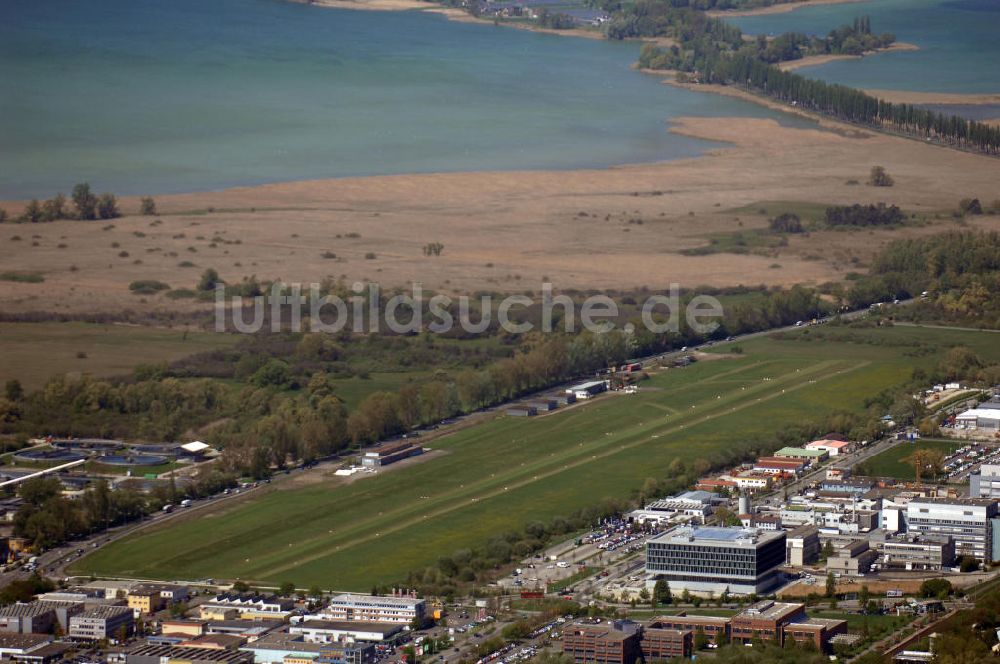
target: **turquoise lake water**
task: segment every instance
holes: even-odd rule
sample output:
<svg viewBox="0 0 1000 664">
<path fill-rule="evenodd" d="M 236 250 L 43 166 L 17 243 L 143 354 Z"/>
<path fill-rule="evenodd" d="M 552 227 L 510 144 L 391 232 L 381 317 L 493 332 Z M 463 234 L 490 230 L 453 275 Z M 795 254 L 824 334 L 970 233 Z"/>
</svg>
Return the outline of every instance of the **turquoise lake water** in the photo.
<svg viewBox="0 0 1000 664">
<path fill-rule="evenodd" d="M 920 51 L 885 53 L 857 60 L 835 62 L 799 70 L 804 75 L 864 88 L 965 93 L 1000 93 L 1000 0 L 871 0 L 867 2 L 803 7 L 787 13 L 729 19 L 750 34 L 775 34 L 791 31 L 825 35 L 833 28 L 853 21 L 856 16 L 870 15 L 874 32 L 893 32 L 899 41 L 916 44 Z"/>
<path fill-rule="evenodd" d="M 638 45 L 543 35 L 489 25 L 458 23 L 424 12 L 390 13 L 334 10 L 266 0 L 4 0 L 0 34 L 0 197 L 47 196 L 87 180 L 96 190 L 132 194 L 192 191 L 297 179 L 397 173 L 502 169 L 561 169 L 656 161 L 696 155 L 715 145 L 667 133 L 670 119 L 682 116 L 756 116 L 799 122 L 741 101 L 674 89 L 628 68 L 638 56 Z"/>
</svg>

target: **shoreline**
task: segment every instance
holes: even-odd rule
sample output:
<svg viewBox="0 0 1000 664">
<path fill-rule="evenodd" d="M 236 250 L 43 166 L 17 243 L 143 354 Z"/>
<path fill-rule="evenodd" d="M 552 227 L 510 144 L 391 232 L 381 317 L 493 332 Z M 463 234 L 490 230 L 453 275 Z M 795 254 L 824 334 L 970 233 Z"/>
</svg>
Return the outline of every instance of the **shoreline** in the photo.
<svg viewBox="0 0 1000 664">
<path fill-rule="evenodd" d="M 804 7 L 819 5 L 854 4 L 867 2 L 870 0 L 799 0 L 801 1 L 787 2 L 753 9 L 739 10 L 719 10 L 705 11 L 706 15 L 712 18 L 741 17 L 780 14 L 791 12 Z"/>
<path fill-rule="evenodd" d="M 958 105 L 1000 105 L 1000 92 L 994 93 L 961 93 L 927 92 L 900 90 L 868 89 L 862 89 L 866 93 L 892 103 L 902 103 L 918 105 L 923 104 Z"/>
<path fill-rule="evenodd" d="M 776 66 L 783 71 L 795 71 L 801 69 L 825 64 L 838 61 L 859 60 L 871 56 L 895 52 L 920 51 L 919 45 L 903 42 L 896 42 L 885 48 L 867 51 L 860 55 L 836 54 L 807 56 L 796 60 L 779 62 Z"/>
</svg>

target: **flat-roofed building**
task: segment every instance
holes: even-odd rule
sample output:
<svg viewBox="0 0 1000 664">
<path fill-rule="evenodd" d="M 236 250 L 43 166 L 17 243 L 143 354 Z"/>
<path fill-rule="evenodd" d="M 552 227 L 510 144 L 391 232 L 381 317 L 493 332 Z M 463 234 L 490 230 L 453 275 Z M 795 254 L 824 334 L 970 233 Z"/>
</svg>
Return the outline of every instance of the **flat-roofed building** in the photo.
<svg viewBox="0 0 1000 664">
<path fill-rule="evenodd" d="M 294 624 L 289 628 L 289 633 L 300 635 L 306 641 L 316 643 L 332 643 L 344 641 L 362 641 L 379 642 L 389 639 L 402 632 L 404 625 L 400 623 L 379 623 L 359 621 L 336 621 L 308 619 Z"/>
<path fill-rule="evenodd" d="M 693 527 L 683 526 L 668 531 L 647 541 L 645 571 L 652 576 L 651 587 L 658 577 L 667 581 L 674 592 L 686 590 L 693 593 L 764 594 L 779 585 L 782 579 L 778 568 L 785 563 L 785 534 L 782 530 L 768 532 L 737 527 Z"/>
<path fill-rule="evenodd" d="M 329 602 L 327 606 L 316 618 L 335 621 L 356 621 L 409 624 L 416 620 L 422 623 L 426 618 L 426 603 L 423 599 L 407 597 L 392 597 L 346 594 L 334 596 Z"/>
<path fill-rule="evenodd" d="M 642 629 L 640 644 L 640 649 L 643 660 L 647 662 L 677 658 L 688 658 L 693 651 L 694 635 L 690 630 L 682 630 L 668 629 L 648 626 Z"/>
<path fill-rule="evenodd" d="M 161 632 L 165 634 L 190 637 L 195 637 L 200 636 L 206 632 L 208 621 L 195 619 L 167 619 L 161 621 Z"/>
<path fill-rule="evenodd" d="M 956 416 L 956 424 L 961 427 L 972 430 L 982 431 L 987 433 L 1000 431 L 1000 408 L 984 408 L 981 407 L 965 411 Z"/>
<path fill-rule="evenodd" d="M 361 460 L 363 468 L 375 469 L 386 466 L 401 460 L 422 454 L 424 450 L 422 446 L 414 444 L 412 440 L 405 440 L 377 445 L 364 451 Z"/>
<path fill-rule="evenodd" d="M 883 568 L 892 569 L 919 570 L 940 570 L 949 568 L 954 564 L 955 556 L 955 549 L 954 542 L 949 534 L 944 536 L 906 537 L 895 539 L 888 539 L 875 545 L 881 555 L 880 563 Z"/>
<path fill-rule="evenodd" d="M 575 385 L 565 390 L 566 394 L 573 394 L 577 400 L 582 400 L 591 398 L 599 394 L 608 390 L 608 383 L 602 380 L 600 381 L 590 381 Z"/>
<path fill-rule="evenodd" d="M 820 462 L 828 458 L 829 454 L 825 450 L 785 447 L 774 452 L 772 456 L 776 457 L 785 458 L 802 459 L 811 464 Z"/>
<path fill-rule="evenodd" d="M 51 643 L 53 639 L 52 635 L 40 634 L 0 633 L 0 659 L 6 660 L 26 656 L 38 651 Z"/>
<path fill-rule="evenodd" d="M 319 655 L 315 661 L 316 664 L 372 664 L 376 659 L 376 653 L 374 645 L 369 643 L 342 643 L 325 645 L 320 651 Z M 285 664 L 295 664 L 289 662 L 286 657 Z"/>
<path fill-rule="evenodd" d="M 248 620 L 239 619 L 229 620 L 207 621 L 205 633 L 210 634 L 230 634 L 244 637 L 249 642 L 253 642 L 279 628 L 284 624 L 282 620 L 270 619 L 262 619 Z"/>
<path fill-rule="evenodd" d="M 998 518 L 998 504 L 996 500 L 981 499 L 928 498 L 913 499 L 907 504 L 906 521 L 909 532 L 918 533 L 922 535 L 951 536 L 955 544 L 955 555 L 965 555 L 974 557 L 983 562 L 992 562 L 996 560 L 993 544 L 993 519 Z"/>
<path fill-rule="evenodd" d="M 57 624 L 65 632 L 68 628 L 70 618 L 84 610 L 83 604 L 75 602 L 37 601 L 28 603 L 17 603 L 0 608 L 0 632 L 21 633 L 25 634 L 34 633 L 47 633 L 52 632 Z"/>
<path fill-rule="evenodd" d="M 785 457 L 760 457 L 753 463 L 753 470 L 759 472 L 764 472 L 774 474 L 781 474 L 785 473 L 795 475 L 800 474 L 806 467 L 807 463 L 800 459 L 796 459 Z"/>
<path fill-rule="evenodd" d="M 725 617 L 717 616 L 687 615 L 683 610 L 678 615 L 670 616 L 660 616 L 653 618 L 649 624 L 651 628 L 691 632 L 695 634 L 701 631 L 709 642 L 718 644 L 727 640 L 729 635 L 730 619 Z"/>
<path fill-rule="evenodd" d="M 784 624 L 782 628 L 782 642 L 787 643 L 790 639 L 798 644 L 810 643 L 820 652 L 829 653 L 831 649 L 830 640 L 838 635 L 847 633 L 847 620 L 838 619 L 809 618 Z"/>
<path fill-rule="evenodd" d="M 140 587 L 129 591 L 127 599 L 127 606 L 132 609 L 137 615 L 154 613 L 166 607 L 168 603 L 167 599 L 162 597 L 159 590 L 150 588 Z"/>
<path fill-rule="evenodd" d="M 831 457 L 849 453 L 852 449 L 852 443 L 843 440 L 827 439 L 823 439 L 811 442 L 804 446 L 806 449 L 824 451 Z"/>
<path fill-rule="evenodd" d="M 270 618 L 283 619 L 289 615 L 294 607 L 294 601 L 286 598 L 280 598 L 274 595 L 267 595 L 248 593 L 221 593 L 208 602 L 199 606 L 200 617 L 204 619 L 231 619 L 234 615 L 246 619 Z"/>
<path fill-rule="evenodd" d="M 805 525 L 794 528 L 786 534 L 786 564 L 793 566 L 803 566 L 812 564 L 818 559 L 822 549 L 818 528 L 812 525 Z"/>
<path fill-rule="evenodd" d="M 128 651 L 125 655 L 125 664 L 253 664 L 253 655 L 247 652 L 214 647 L 199 647 L 156 645 L 143 645 Z"/>
<path fill-rule="evenodd" d="M 640 630 L 618 623 L 593 625 L 567 624 L 563 630 L 563 652 L 574 660 L 575 664 L 634 664 L 641 657 Z"/>
<path fill-rule="evenodd" d="M 878 555 L 875 551 L 871 549 L 867 540 L 853 540 L 835 548 L 833 554 L 827 560 L 827 571 L 855 576 L 861 576 L 869 572 Z"/>
<path fill-rule="evenodd" d="M 979 472 L 970 475 L 970 498 L 992 499 L 995 500 L 1000 499 L 1000 465 L 994 464 L 985 464 L 980 467 Z"/>
<path fill-rule="evenodd" d="M 770 600 L 763 600 L 748 607 L 736 615 L 732 617 L 730 629 L 732 642 L 749 643 L 756 639 L 767 642 L 783 644 L 782 628 L 788 623 L 797 622 L 806 618 L 804 604 L 775 602 Z"/>
<path fill-rule="evenodd" d="M 119 639 L 121 635 L 131 636 L 134 630 L 134 614 L 131 608 L 124 606 L 102 606 L 84 611 L 70 618 L 69 636 L 74 639 L 94 640 L 109 639 Z"/>
</svg>

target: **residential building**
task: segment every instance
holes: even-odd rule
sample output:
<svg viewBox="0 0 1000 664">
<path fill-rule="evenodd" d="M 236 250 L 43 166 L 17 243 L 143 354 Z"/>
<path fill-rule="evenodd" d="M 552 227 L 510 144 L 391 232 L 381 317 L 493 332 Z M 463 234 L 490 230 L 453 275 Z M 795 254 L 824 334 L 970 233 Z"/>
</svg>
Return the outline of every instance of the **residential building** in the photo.
<svg viewBox="0 0 1000 664">
<path fill-rule="evenodd" d="M 126 664 L 253 664 L 253 653 L 236 650 L 212 647 L 169 646 L 163 645 L 142 645 L 124 654 Z"/>
<path fill-rule="evenodd" d="M 826 566 L 828 571 L 855 576 L 862 576 L 870 571 L 872 565 L 876 560 L 878 556 L 877 552 L 871 549 L 867 540 L 855 540 L 836 547 L 832 556 L 828 557 Z"/>
<path fill-rule="evenodd" d="M 818 528 L 812 525 L 803 525 L 792 530 L 786 534 L 786 564 L 793 566 L 803 566 L 812 564 L 818 560 L 822 548 L 820 540 Z"/>
<path fill-rule="evenodd" d="M 782 578 L 778 569 L 785 561 L 785 532 L 768 532 L 737 527 L 696 527 L 682 526 L 658 535 L 647 542 L 645 571 L 652 576 L 651 587 L 657 577 L 666 580 L 674 593 L 685 590 L 694 593 L 762 594 L 780 585 Z"/>
<path fill-rule="evenodd" d="M 924 570 L 943 570 L 953 566 L 955 558 L 955 547 L 954 542 L 950 535 L 943 536 L 905 537 L 897 539 L 888 539 L 883 542 L 876 543 L 876 548 L 881 554 L 880 564 L 887 569 Z"/>
<path fill-rule="evenodd" d="M 997 501 L 984 499 L 926 498 L 911 500 L 907 505 L 906 519 L 909 532 L 925 535 L 951 536 L 954 541 L 956 555 L 968 555 L 984 562 L 995 562 L 1000 551 L 994 551 L 993 542 L 993 521 L 999 514 Z"/>
<path fill-rule="evenodd" d="M 569 624 L 563 628 L 563 652 L 572 658 L 576 664 L 634 664 L 641 656 L 640 631 L 634 623 L 617 623 L 591 625 Z"/>
<path fill-rule="evenodd" d="M 69 636 L 74 639 L 96 640 L 107 639 L 119 639 L 122 634 L 129 636 L 134 632 L 134 614 L 131 608 L 124 606 L 102 606 L 84 611 L 70 618 Z"/>
<path fill-rule="evenodd" d="M 421 623 L 426 620 L 426 600 L 409 597 L 391 597 L 343 594 L 332 598 L 322 613 L 316 616 L 320 619 L 336 621 L 361 621 L 365 622 L 409 624 L 416 620 Z"/>
</svg>

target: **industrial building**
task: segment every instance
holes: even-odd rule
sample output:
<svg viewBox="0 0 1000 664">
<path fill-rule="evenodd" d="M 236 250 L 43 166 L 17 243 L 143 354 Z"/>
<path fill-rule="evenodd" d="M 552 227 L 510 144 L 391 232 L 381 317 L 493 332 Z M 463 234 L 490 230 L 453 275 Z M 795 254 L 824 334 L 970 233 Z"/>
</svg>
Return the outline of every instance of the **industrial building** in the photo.
<svg viewBox="0 0 1000 664">
<path fill-rule="evenodd" d="M 713 512 L 713 504 L 720 500 L 719 495 L 712 492 L 695 490 L 684 492 L 673 497 L 653 501 L 645 506 L 628 514 L 628 519 L 633 522 L 640 523 L 661 523 L 679 519 L 703 523 Z"/>
<path fill-rule="evenodd" d="M 1000 499 L 1000 465 L 992 464 L 984 464 L 980 468 L 978 473 L 974 473 L 970 475 L 970 497 L 974 498 L 991 499 L 995 500 Z"/>
<path fill-rule="evenodd" d="M 36 601 L 29 603 L 17 603 L 0 608 L 0 632 L 28 634 L 51 633 L 57 624 L 64 633 L 68 631 L 70 618 L 82 612 L 85 606 L 81 603 L 75 602 Z"/>
<path fill-rule="evenodd" d="M 778 586 L 782 579 L 778 568 L 785 563 L 785 531 L 766 532 L 738 527 L 694 527 L 682 526 L 666 532 L 647 541 L 645 570 L 650 576 L 650 586 L 660 577 L 668 582 L 673 593 L 685 590 L 697 594 L 763 594 Z"/>
<path fill-rule="evenodd" d="M 412 624 L 415 620 L 422 623 L 426 618 L 426 600 L 409 597 L 391 597 L 343 594 L 332 598 L 322 615 L 317 617 L 333 621 L 357 621 L 383 623 Z"/>
<path fill-rule="evenodd" d="M 922 537 L 910 535 L 897 538 L 887 539 L 883 542 L 875 542 L 876 550 L 881 553 L 880 565 L 885 569 L 926 570 L 943 570 L 953 566 L 955 558 L 955 547 L 953 539 L 948 535 L 935 537 L 931 536 Z"/>
<path fill-rule="evenodd" d="M 784 458 L 801 459 L 805 460 L 811 464 L 820 462 L 828 458 L 829 454 L 824 450 L 789 447 L 784 447 L 773 453 L 774 457 Z"/>
<path fill-rule="evenodd" d="M 404 440 L 375 446 L 365 451 L 361 459 L 361 466 L 368 469 L 377 469 L 404 459 L 420 455 L 424 452 L 423 447 L 415 444 L 409 440 Z"/>
<path fill-rule="evenodd" d="M 134 617 L 133 610 L 124 606 L 102 606 L 79 613 L 70 618 L 69 637 L 75 639 L 93 640 L 112 639 L 117 639 L 123 634 L 130 637 L 134 630 Z"/>
<path fill-rule="evenodd" d="M 852 452 L 852 444 L 847 441 L 836 439 L 822 439 L 808 443 L 804 447 L 808 450 L 817 450 L 826 452 L 831 457 Z"/>
<path fill-rule="evenodd" d="M 829 556 L 826 562 L 827 571 L 853 576 L 862 576 L 870 571 L 878 556 L 877 552 L 871 549 L 868 540 L 854 540 L 837 546 L 834 550 L 833 555 Z"/>
<path fill-rule="evenodd" d="M 126 664 L 251 664 L 253 660 L 253 654 L 247 652 L 211 647 L 204 648 L 156 645 L 143 645 L 126 653 L 125 658 Z"/>
<path fill-rule="evenodd" d="M 294 607 L 293 600 L 274 596 L 249 593 L 221 593 L 208 602 L 199 606 L 200 615 L 201 619 L 216 620 L 228 620 L 234 618 L 254 619 L 263 618 L 284 619 Z"/>
<path fill-rule="evenodd" d="M 909 532 L 933 536 L 950 536 L 955 544 L 955 554 L 970 556 L 987 563 L 996 561 L 1000 551 L 995 551 L 993 545 L 994 531 L 998 524 L 998 504 L 995 500 L 979 499 L 935 498 L 922 498 L 912 500 L 907 504 L 906 521 Z"/>
<path fill-rule="evenodd" d="M 1000 432 L 1000 407 L 983 408 L 981 405 L 980 407 L 968 410 L 956 416 L 956 425 L 962 428 L 990 433 Z"/>
<path fill-rule="evenodd" d="M 329 643 L 362 641 L 379 642 L 389 639 L 402 632 L 404 625 L 397 623 L 377 623 L 357 621 L 336 621 L 307 619 L 301 622 L 293 624 L 289 629 L 289 634 L 300 635 L 305 641 L 313 643 Z"/>
<path fill-rule="evenodd" d="M 822 547 L 819 537 L 819 529 L 812 525 L 802 525 L 786 533 L 786 564 L 799 567 L 812 564 L 819 558 Z"/>
<path fill-rule="evenodd" d="M 590 381 L 575 385 L 565 390 L 566 394 L 572 394 L 578 400 L 585 400 L 593 397 L 608 390 L 608 385 L 607 381 Z"/>
</svg>

